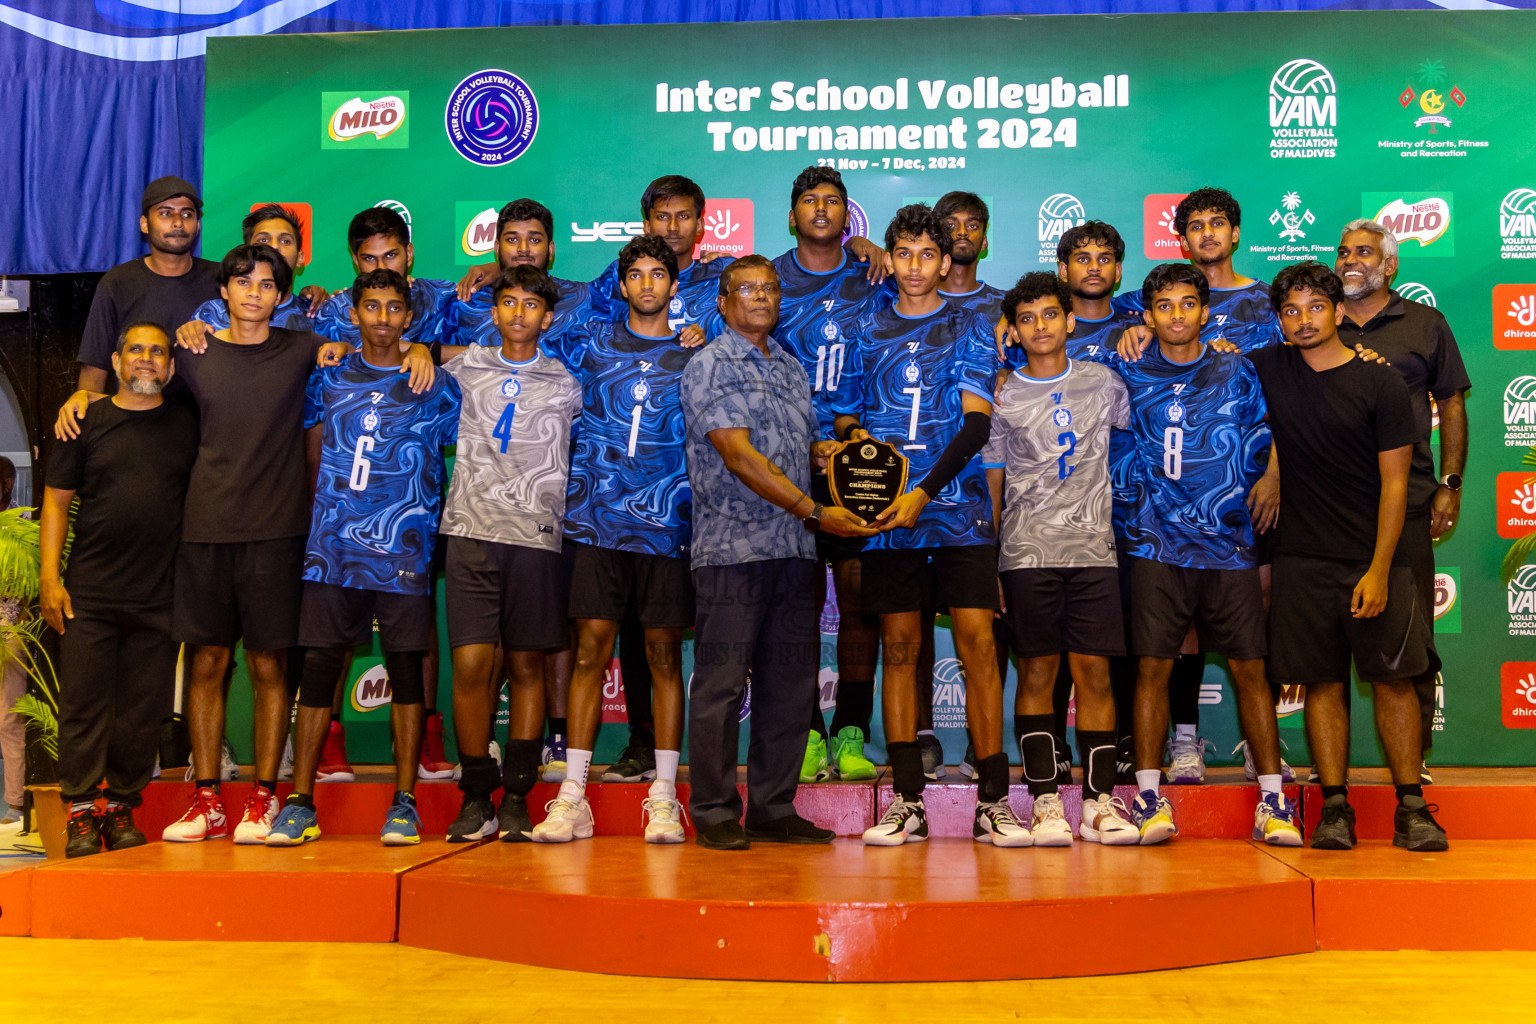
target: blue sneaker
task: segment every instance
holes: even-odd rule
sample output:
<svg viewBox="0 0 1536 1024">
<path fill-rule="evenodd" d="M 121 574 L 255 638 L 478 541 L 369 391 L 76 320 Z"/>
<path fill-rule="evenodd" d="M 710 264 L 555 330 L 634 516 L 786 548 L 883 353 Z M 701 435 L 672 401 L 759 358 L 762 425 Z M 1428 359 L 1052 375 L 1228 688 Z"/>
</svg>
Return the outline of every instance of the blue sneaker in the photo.
<svg viewBox="0 0 1536 1024">
<path fill-rule="evenodd" d="M 1162 842 L 1177 835 L 1178 829 L 1173 819 L 1172 806 L 1169 800 L 1150 790 L 1144 790 L 1136 796 L 1130 809 L 1132 822 L 1137 826 L 1140 833 L 1140 845 L 1151 845 Z"/>
<path fill-rule="evenodd" d="M 549 736 L 542 750 L 541 780 L 545 782 L 554 783 L 562 782 L 566 779 L 567 761 L 567 741 L 565 735 L 556 733 Z"/>
<path fill-rule="evenodd" d="M 313 808 L 286 802 L 280 809 L 277 817 L 264 841 L 267 847 L 297 846 L 320 838 L 321 832 L 318 823 L 316 812 Z"/>
<path fill-rule="evenodd" d="M 1261 840 L 1269 845 L 1299 847 L 1303 844 L 1296 806 L 1285 800 L 1281 793 L 1263 793 L 1256 807 L 1252 839 Z"/>
<path fill-rule="evenodd" d="M 399 846 L 416 845 L 420 843 L 421 822 L 414 801 L 400 798 L 388 811 L 384 825 L 381 831 L 381 843 L 386 846 Z"/>
</svg>

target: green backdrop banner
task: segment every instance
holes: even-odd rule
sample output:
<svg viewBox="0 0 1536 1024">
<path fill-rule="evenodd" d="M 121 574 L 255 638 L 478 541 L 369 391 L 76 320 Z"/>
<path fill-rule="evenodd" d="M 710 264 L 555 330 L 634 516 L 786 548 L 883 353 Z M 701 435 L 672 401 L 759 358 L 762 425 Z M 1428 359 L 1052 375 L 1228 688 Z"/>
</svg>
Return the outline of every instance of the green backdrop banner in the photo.
<svg viewBox="0 0 1536 1024">
<path fill-rule="evenodd" d="M 208 252 L 237 243 L 239 217 L 258 201 L 306 203 L 312 213 L 313 260 L 299 281 L 338 288 L 351 280 L 344 226 L 360 208 L 386 203 L 406 214 L 414 230 L 416 276 L 456 279 L 467 265 L 489 260 L 496 207 L 527 194 L 555 211 L 558 276 L 594 278 L 639 225 L 638 194 L 664 172 L 690 175 L 708 194 L 706 246 L 775 255 L 794 244 L 786 228 L 790 181 L 809 163 L 839 167 L 872 236 L 903 201 L 966 188 L 992 202 L 991 247 L 982 275 L 1003 287 L 1023 272 L 1051 265 L 1061 231 L 1087 217 L 1114 222 L 1128 241 L 1125 279 L 1133 288 L 1152 263 L 1180 257 L 1169 214 L 1182 194 L 1206 184 L 1229 187 L 1245 207 L 1237 271 L 1264 279 L 1298 258 L 1330 259 L 1342 223 L 1364 214 L 1387 221 L 1402 239 L 1401 291 L 1446 312 L 1475 384 L 1468 401 L 1472 445 L 1460 523 L 1439 545 L 1438 637 L 1445 662 L 1436 763 L 1529 764 L 1536 743 L 1536 565 L 1500 579 L 1505 558 L 1536 526 L 1536 248 L 1536 144 L 1528 109 L 1536 84 L 1536 20 L 1521 12 L 1343 12 L 610 27 L 556 27 L 210 39 L 205 149 Z M 952 647 L 940 640 L 939 717 L 957 761 L 964 700 Z M 1237 740 L 1231 700 L 1213 663 L 1204 686 L 1205 732 L 1226 750 Z M 368 749 L 387 757 L 377 683 L 360 680 L 346 716 L 372 731 Z M 1356 701 L 1356 760 L 1379 763 L 1366 704 Z M 1283 735 L 1297 748 L 1301 719 L 1287 700 Z M 823 669 L 824 697 L 836 677 Z"/>
</svg>

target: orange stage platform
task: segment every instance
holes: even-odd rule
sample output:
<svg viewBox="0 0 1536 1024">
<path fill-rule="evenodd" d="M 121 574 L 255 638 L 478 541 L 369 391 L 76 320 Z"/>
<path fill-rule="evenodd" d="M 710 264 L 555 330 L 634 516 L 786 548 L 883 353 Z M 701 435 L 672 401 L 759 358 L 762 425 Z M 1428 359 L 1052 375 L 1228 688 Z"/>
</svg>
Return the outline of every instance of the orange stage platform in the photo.
<svg viewBox="0 0 1536 1024">
<path fill-rule="evenodd" d="M 973 786 L 930 785 L 927 797 L 935 838 L 925 845 L 879 850 L 845 838 L 828 847 L 757 846 L 742 854 L 645 845 L 639 838 L 644 785 L 592 786 L 599 839 L 556 847 L 519 844 L 448 845 L 439 836 L 459 804 L 453 783 L 426 783 L 419 790 L 429 838 L 416 848 L 384 849 L 375 839 L 390 783 L 379 780 L 319 787 L 323 840 L 294 850 L 236 847 L 228 841 L 181 846 L 158 843 L 137 850 L 0 872 L 0 933 L 58 937 L 387 941 L 550 967 L 636 975 L 785 980 L 981 980 L 1149 970 L 1325 949 L 1536 949 L 1536 836 L 1528 834 L 1536 804 L 1536 770 L 1441 769 L 1428 795 L 1451 834 L 1451 851 L 1415 856 L 1372 836 L 1390 836 L 1392 791 L 1369 770 L 1357 772 L 1351 799 L 1359 811 L 1360 849 L 1346 853 L 1271 849 L 1247 840 L 1255 790 L 1226 783 L 1169 789 L 1183 833 L 1168 845 L 1150 848 L 993 849 L 967 839 Z M 846 836 L 866 828 L 890 797 L 887 786 L 870 783 L 802 786 L 800 812 Z M 189 786 L 162 782 L 153 786 L 138 820 L 151 835 L 181 811 Z M 1297 786 L 1306 820 L 1317 820 L 1318 789 Z M 542 785 L 531 800 L 537 820 L 555 787 Z M 1081 805 L 1076 787 L 1063 792 L 1074 825 Z M 246 786 L 224 786 L 230 809 L 238 808 Z M 1214 770 L 1211 782 L 1238 782 L 1233 770 Z M 1014 807 L 1027 813 L 1028 796 L 1015 789 Z"/>
</svg>

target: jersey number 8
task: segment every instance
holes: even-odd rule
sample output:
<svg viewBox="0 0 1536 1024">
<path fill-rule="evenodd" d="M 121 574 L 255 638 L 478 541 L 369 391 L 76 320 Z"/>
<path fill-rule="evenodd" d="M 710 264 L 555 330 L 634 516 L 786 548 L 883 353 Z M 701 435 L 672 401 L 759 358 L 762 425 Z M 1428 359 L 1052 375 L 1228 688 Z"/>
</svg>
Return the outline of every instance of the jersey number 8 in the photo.
<svg viewBox="0 0 1536 1024">
<path fill-rule="evenodd" d="M 1179 480 L 1182 475 L 1182 451 L 1184 435 L 1182 428 L 1171 426 L 1164 430 L 1164 454 L 1163 465 L 1165 476 L 1172 480 Z"/>
</svg>

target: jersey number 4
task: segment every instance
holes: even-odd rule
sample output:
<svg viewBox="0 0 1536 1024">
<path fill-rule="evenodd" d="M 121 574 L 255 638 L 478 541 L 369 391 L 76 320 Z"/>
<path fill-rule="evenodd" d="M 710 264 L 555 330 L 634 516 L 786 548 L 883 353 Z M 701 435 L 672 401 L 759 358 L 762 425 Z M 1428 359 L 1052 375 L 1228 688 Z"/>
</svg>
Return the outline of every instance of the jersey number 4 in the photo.
<svg viewBox="0 0 1536 1024">
<path fill-rule="evenodd" d="M 516 409 L 516 403 L 508 403 L 493 429 L 492 436 L 500 441 L 500 452 L 503 454 L 507 453 Z"/>
</svg>

